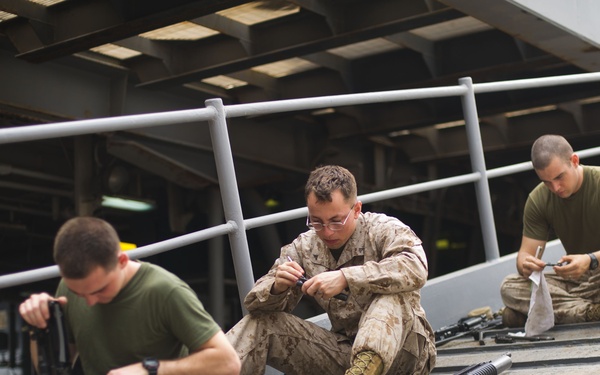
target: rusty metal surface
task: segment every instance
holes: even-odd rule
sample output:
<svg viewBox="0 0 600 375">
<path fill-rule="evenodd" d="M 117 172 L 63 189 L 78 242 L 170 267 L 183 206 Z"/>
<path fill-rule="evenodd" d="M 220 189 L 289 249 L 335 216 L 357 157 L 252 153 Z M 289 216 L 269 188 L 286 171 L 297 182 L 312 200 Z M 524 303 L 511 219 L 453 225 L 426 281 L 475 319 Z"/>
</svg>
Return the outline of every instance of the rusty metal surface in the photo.
<svg viewBox="0 0 600 375">
<path fill-rule="evenodd" d="M 483 346 L 472 336 L 456 340 L 438 348 L 438 356 L 437 365 L 432 374 L 453 374 L 473 364 L 495 360 L 504 354 L 510 353 L 513 363 L 510 369 L 503 371 L 501 375 L 542 373 L 546 374 L 600 374 L 600 322 L 587 323 L 557 326 L 545 333 L 555 340 L 532 342 L 519 341 L 508 344 L 496 344 L 495 335 L 520 331 L 516 329 L 507 329 L 493 330 L 486 333 L 483 338 Z"/>
</svg>

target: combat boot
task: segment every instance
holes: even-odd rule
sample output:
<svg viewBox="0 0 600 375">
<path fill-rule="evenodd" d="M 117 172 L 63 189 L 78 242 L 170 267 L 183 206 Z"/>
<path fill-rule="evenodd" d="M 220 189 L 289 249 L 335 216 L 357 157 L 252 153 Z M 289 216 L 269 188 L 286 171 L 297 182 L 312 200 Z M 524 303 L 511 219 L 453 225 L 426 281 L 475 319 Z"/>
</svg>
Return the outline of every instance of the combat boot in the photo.
<svg viewBox="0 0 600 375">
<path fill-rule="evenodd" d="M 380 375 L 383 371 L 383 362 L 380 356 L 376 353 L 372 351 L 365 351 L 357 354 L 354 358 L 352 362 L 352 366 L 345 372 L 345 375 Z"/>
<path fill-rule="evenodd" d="M 511 328 L 515 328 L 524 327 L 527 319 L 526 315 L 519 312 L 508 307 L 504 307 L 502 311 L 502 322 L 504 327 Z"/>
</svg>

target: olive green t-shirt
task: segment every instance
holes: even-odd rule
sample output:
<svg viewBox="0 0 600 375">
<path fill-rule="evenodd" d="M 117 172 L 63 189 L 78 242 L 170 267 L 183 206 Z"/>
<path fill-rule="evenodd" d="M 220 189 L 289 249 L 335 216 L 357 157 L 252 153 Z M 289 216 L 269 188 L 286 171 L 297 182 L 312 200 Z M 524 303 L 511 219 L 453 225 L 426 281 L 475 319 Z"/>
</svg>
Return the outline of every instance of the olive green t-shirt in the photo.
<svg viewBox="0 0 600 375">
<path fill-rule="evenodd" d="M 66 296 L 68 300 L 65 309 L 65 315 L 72 340 L 76 346 L 85 375 L 105 375 L 112 369 L 139 362 L 145 357 L 152 356 L 161 359 L 174 359 L 182 357 L 197 349 L 217 333 L 220 328 L 206 311 L 194 292 L 190 287 L 176 276 L 158 266 L 143 262 L 133 277 L 110 303 L 88 306 L 84 300 L 67 289 L 64 282 L 60 282 L 56 296 Z"/>
<path fill-rule="evenodd" d="M 523 235 L 532 239 L 548 241 L 553 232 L 560 239 L 567 253 L 572 254 L 583 254 L 600 250 L 600 167 L 583 166 L 583 181 L 580 189 L 569 198 L 561 198 L 554 194 L 541 182 L 530 194 L 525 206 L 523 224 Z"/>
</svg>

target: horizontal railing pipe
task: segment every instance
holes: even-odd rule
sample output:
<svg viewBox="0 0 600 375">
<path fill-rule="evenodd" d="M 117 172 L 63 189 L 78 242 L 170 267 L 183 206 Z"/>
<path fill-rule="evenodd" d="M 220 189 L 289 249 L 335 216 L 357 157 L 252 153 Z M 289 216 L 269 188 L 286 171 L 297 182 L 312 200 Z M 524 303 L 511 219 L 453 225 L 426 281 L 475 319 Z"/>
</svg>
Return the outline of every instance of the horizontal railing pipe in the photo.
<svg viewBox="0 0 600 375">
<path fill-rule="evenodd" d="M 524 162 L 508 166 L 501 167 L 492 169 L 487 171 L 487 177 L 491 179 L 491 178 L 495 178 L 507 175 L 514 174 L 526 171 L 532 169 L 532 165 L 530 161 Z"/>
<path fill-rule="evenodd" d="M 252 229 L 264 226 L 278 223 L 296 219 L 307 216 L 309 210 L 305 207 L 301 207 L 303 208 L 299 208 L 276 213 L 266 215 L 258 217 L 246 219 L 244 221 L 246 229 Z"/>
<path fill-rule="evenodd" d="M 0 129 L 0 144 L 79 135 L 123 130 L 127 130 L 165 125 L 203 121 L 207 121 L 215 116 L 214 110 L 208 108 L 122 116 L 115 118 L 108 118 L 68 121 L 58 123 L 24 126 Z M 393 91 L 339 95 L 285 100 L 266 102 L 231 105 L 225 107 L 226 117 L 237 117 L 266 114 L 290 111 L 397 101 L 422 99 L 427 98 L 457 96 L 464 95 L 466 90 L 462 85 L 444 87 L 398 90 Z M 600 73 L 584 73 L 579 74 L 508 81 L 473 84 L 475 94 L 560 85 L 585 83 L 600 80 Z"/>
<path fill-rule="evenodd" d="M 506 166 L 488 170 L 487 173 L 488 178 L 495 178 L 507 175 L 514 174 L 526 171 L 533 169 L 532 163 L 529 161 L 508 166 Z M 579 156 L 580 159 L 586 159 L 584 158 L 600 155 L 600 147 L 592 148 L 578 151 L 574 152 Z"/>
<path fill-rule="evenodd" d="M 588 73 L 576 74 L 552 77 L 547 77 L 526 79 L 506 81 L 473 84 L 475 94 L 488 93 L 493 92 L 513 90 L 528 89 L 562 85 L 588 83 L 595 81 L 600 81 L 600 72 L 596 72 L 592 73 Z"/>
<path fill-rule="evenodd" d="M 404 196 L 433 190 L 448 187 L 474 182 L 481 178 L 480 173 L 473 173 L 462 175 L 426 182 L 395 188 L 383 191 L 361 195 L 359 198 L 363 203 L 368 203 Z"/>
<path fill-rule="evenodd" d="M 136 259 L 150 256 L 165 252 L 166 251 L 186 246 L 213 238 L 222 235 L 226 235 L 235 231 L 236 226 L 234 222 L 227 222 L 227 223 L 215 226 L 162 241 L 144 246 L 127 252 L 132 259 Z"/>
<path fill-rule="evenodd" d="M 0 289 L 6 288 L 19 285 L 31 283 L 56 277 L 60 276 L 58 266 L 54 265 L 55 266 L 50 266 L 26 271 L 4 275 L 0 276 Z"/>
<path fill-rule="evenodd" d="M 131 259 L 136 259 L 154 255 L 210 239 L 220 235 L 225 235 L 231 233 L 235 228 L 235 223 L 231 222 L 223 224 L 155 243 L 132 250 L 126 251 Z M 0 289 L 6 288 L 14 286 L 48 279 L 60 276 L 59 270 L 57 266 L 52 266 L 43 268 L 14 273 L 0 276 Z"/>
<path fill-rule="evenodd" d="M 596 148 L 592 148 L 579 151 L 576 151 L 576 153 L 580 158 L 584 158 L 600 155 L 600 147 L 594 147 Z"/>
<path fill-rule="evenodd" d="M 212 118 L 215 114 L 214 110 L 207 108 L 196 109 L 124 116 L 117 117 L 69 121 L 57 123 L 36 125 L 23 126 L 0 129 L 0 144 L 13 143 L 36 140 L 105 132 L 118 131 L 167 125 L 204 121 Z"/>
<path fill-rule="evenodd" d="M 365 194 L 358 196 L 359 200 L 364 203 L 369 203 L 424 192 L 441 188 L 459 185 L 477 181 L 480 177 L 480 173 L 473 173 L 432 181 L 424 182 L 378 192 Z M 302 207 L 277 213 L 265 215 L 260 217 L 252 218 L 244 220 L 246 229 L 252 229 L 304 217 L 309 213 L 306 207 Z"/>
<path fill-rule="evenodd" d="M 352 94 L 306 98 L 283 100 L 268 102 L 254 103 L 231 105 L 225 107 L 227 118 L 260 115 L 284 112 L 344 106 L 378 103 L 387 102 L 443 97 L 458 96 L 463 95 L 466 91 L 465 87 L 457 86 L 448 86 L 444 87 L 413 89 L 379 92 Z"/>
</svg>

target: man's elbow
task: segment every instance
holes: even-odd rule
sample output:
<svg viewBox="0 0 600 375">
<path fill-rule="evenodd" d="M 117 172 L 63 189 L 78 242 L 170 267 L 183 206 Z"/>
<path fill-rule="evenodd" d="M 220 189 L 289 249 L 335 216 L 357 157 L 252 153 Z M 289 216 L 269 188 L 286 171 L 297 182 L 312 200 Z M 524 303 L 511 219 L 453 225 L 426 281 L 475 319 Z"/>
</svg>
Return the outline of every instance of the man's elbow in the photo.
<svg viewBox="0 0 600 375">
<path fill-rule="evenodd" d="M 230 356 L 226 362 L 225 374 L 228 375 L 239 375 L 241 370 L 241 362 L 237 354 L 234 351 L 234 355 Z"/>
<path fill-rule="evenodd" d="M 222 364 L 223 362 L 223 375 L 239 375 L 241 371 L 241 361 L 236 351 L 232 346 L 228 344 L 226 348 L 223 348 L 223 352 L 224 354 Z"/>
<path fill-rule="evenodd" d="M 428 270 L 426 266 L 419 268 L 415 271 L 416 278 L 415 279 L 416 284 L 416 288 L 421 289 L 426 284 L 428 277 Z"/>
</svg>

